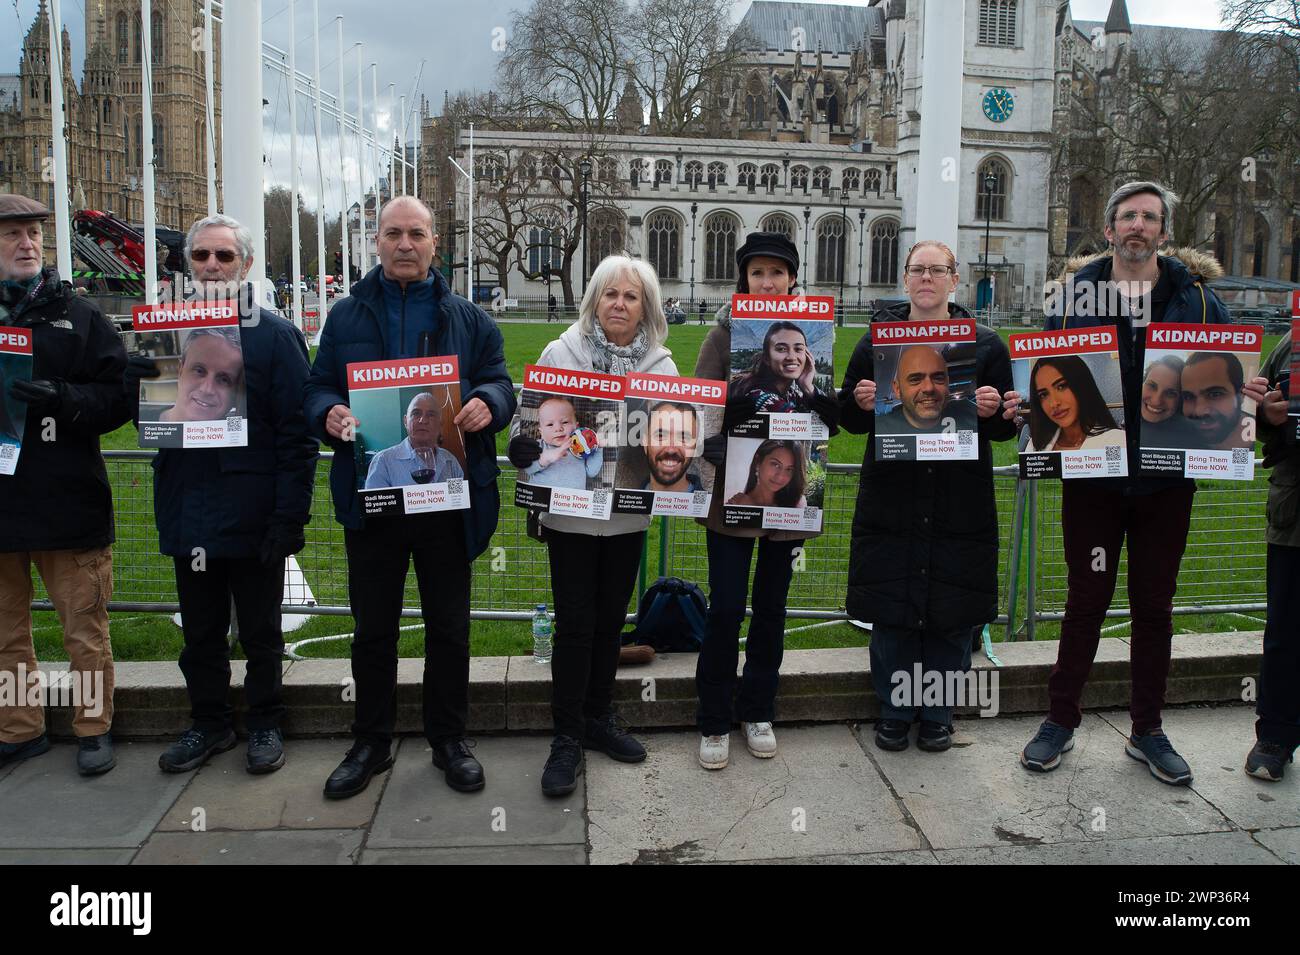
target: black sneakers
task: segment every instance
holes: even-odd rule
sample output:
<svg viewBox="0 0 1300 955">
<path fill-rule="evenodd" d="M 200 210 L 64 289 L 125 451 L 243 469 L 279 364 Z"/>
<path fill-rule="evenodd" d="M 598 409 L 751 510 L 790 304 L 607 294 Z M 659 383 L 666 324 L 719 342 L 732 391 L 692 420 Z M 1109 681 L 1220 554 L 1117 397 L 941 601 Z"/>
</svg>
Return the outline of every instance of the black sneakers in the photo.
<svg viewBox="0 0 1300 955">
<path fill-rule="evenodd" d="M 182 735 L 179 740 L 167 748 L 159 757 L 159 768 L 165 772 L 176 773 L 187 772 L 199 767 L 215 754 L 228 751 L 236 746 L 236 737 L 233 731 L 228 728 L 219 733 L 208 733 L 191 727 Z"/>
<path fill-rule="evenodd" d="M 558 734 L 554 739 L 551 746 L 551 752 L 543 771 L 541 782 L 542 791 L 547 796 L 564 796 L 573 792 L 577 785 L 577 776 L 582 774 L 584 767 L 584 756 L 581 744 L 576 738 Z"/>
<path fill-rule="evenodd" d="M 1193 777 L 1189 765 L 1174 749 L 1168 738 L 1161 729 L 1157 729 L 1140 736 L 1131 735 L 1124 749 L 1128 755 L 1147 764 L 1152 775 L 1159 780 L 1170 785 L 1189 785 Z"/>
<path fill-rule="evenodd" d="M 265 774 L 273 772 L 283 767 L 285 760 L 281 733 L 277 728 L 250 731 L 248 740 L 246 760 L 247 771 L 251 774 Z"/>
<path fill-rule="evenodd" d="M 1250 775 L 1263 780 L 1275 782 L 1281 781 L 1284 775 L 1285 764 L 1293 759 L 1292 752 L 1280 744 L 1264 740 L 1258 740 L 1248 755 L 1244 770 Z"/>
<path fill-rule="evenodd" d="M 597 719 L 587 719 L 582 747 L 602 752 L 619 762 L 635 763 L 645 761 L 647 754 L 642 744 L 626 732 L 616 715 L 612 711 Z"/>
<path fill-rule="evenodd" d="M 116 759 L 111 734 L 106 733 L 95 736 L 78 738 L 77 768 L 80 774 L 84 776 L 100 775 L 113 769 L 116 764 Z"/>
<path fill-rule="evenodd" d="M 30 740 L 14 743 L 6 743 L 0 742 L 0 766 L 41 755 L 49 751 L 50 743 L 47 735 L 43 734 Z"/>
<path fill-rule="evenodd" d="M 1022 752 L 1020 762 L 1026 769 L 1037 772 L 1049 772 L 1059 766 L 1062 754 L 1072 749 L 1074 745 L 1073 730 L 1045 719 L 1033 739 L 1028 743 Z"/>
<path fill-rule="evenodd" d="M 952 744 L 952 729 L 950 725 L 933 721 L 922 721 L 918 732 L 917 745 L 919 749 L 931 752 L 940 752 L 948 750 Z"/>
<path fill-rule="evenodd" d="M 909 744 L 910 723 L 899 719 L 881 719 L 876 723 L 875 734 L 875 742 L 878 748 L 889 751 L 901 751 L 906 749 Z"/>
</svg>

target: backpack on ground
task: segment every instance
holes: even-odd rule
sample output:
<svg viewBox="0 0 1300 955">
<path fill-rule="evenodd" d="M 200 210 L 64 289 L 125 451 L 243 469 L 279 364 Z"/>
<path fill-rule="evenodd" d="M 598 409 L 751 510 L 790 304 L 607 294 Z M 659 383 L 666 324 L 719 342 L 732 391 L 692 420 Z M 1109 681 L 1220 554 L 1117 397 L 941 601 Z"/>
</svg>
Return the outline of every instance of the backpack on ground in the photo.
<svg viewBox="0 0 1300 955">
<path fill-rule="evenodd" d="M 644 592 L 638 607 L 637 623 L 634 630 L 624 636 L 624 643 L 646 644 L 661 652 L 698 652 L 706 635 L 707 601 L 700 587 L 692 582 L 675 577 L 660 577 Z"/>
</svg>

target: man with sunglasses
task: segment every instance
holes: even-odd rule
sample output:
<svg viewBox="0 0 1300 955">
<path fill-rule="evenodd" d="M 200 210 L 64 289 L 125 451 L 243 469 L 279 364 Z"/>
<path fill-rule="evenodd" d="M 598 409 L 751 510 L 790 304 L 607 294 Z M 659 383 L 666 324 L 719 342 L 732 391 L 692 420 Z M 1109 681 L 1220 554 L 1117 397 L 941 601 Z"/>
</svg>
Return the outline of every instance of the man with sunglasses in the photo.
<svg viewBox="0 0 1300 955">
<path fill-rule="evenodd" d="M 77 701 L 72 726 L 78 742 L 77 766 L 82 775 L 104 774 L 116 765 L 111 735 L 114 676 L 107 605 L 112 586 L 113 501 L 98 438 L 120 427 L 129 417 L 121 386 L 126 357 L 117 332 L 94 305 L 75 293 L 53 267 L 42 267 L 43 220 L 50 214 L 41 202 L 6 193 L 0 196 L 0 334 L 21 330 L 33 347 L 31 379 L 10 376 L 0 402 L 9 401 L 10 412 L 27 416 L 15 474 L 0 477 L 0 677 L 18 688 L 20 705 L 0 705 L 0 767 L 49 751 L 31 628 L 32 565 L 37 569 L 60 620 L 74 685 L 89 688 Z"/>
<path fill-rule="evenodd" d="M 254 261 L 250 230 L 228 216 L 214 215 L 195 222 L 185 239 L 196 297 L 212 301 L 234 298 L 239 305 L 248 446 L 204 449 L 160 449 L 154 461 L 154 506 L 161 552 L 173 558 L 184 640 L 179 662 L 191 703 L 192 727 L 160 755 L 159 767 L 169 773 L 187 772 L 236 745 L 230 694 L 229 628 L 232 598 L 240 637 L 247 661 L 244 688 L 248 706 L 246 768 L 252 774 L 271 773 L 285 764 L 280 724 L 283 713 L 281 679 L 284 644 L 280 612 L 287 557 L 304 548 L 319 444 L 307 431 L 300 398 L 309 372 L 307 347 L 302 333 L 286 320 L 258 307 L 246 279 Z M 127 372 L 127 392 L 138 413 L 140 379 L 159 375 L 152 359 L 132 357 Z"/>
<path fill-rule="evenodd" d="M 1131 733 L 1124 750 L 1163 783 L 1189 786 L 1193 773 L 1163 731 L 1161 714 L 1171 657 L 1173 599 L 1189 528 L 1195 485 L 1192 480 L 1140 474 L 1137 468 L 1146 329 L 1152 322 L 1227 324 L 1229 313 L 1206 284 L 1223 274 L 1215 258 L 1188 247 L 1160 255 L 1159 251 L 1172 234 L 1172 215 L 1179 197 L 1158 183 L 1138 181 L 1124 184 L 1111 195 L 1105 209 L 1105 234 L 1113 250 L 1092 257 L 1066 279 L 1065 295 L 1049 296 L 1045 330 L 1116 327 L 1124 398 L 1123 418 L 1127 428 L 1129 477 L 1063 481 L 1061 493 L 1061 522 L 1069 585 L 1056 663 L 1048 679 L 1050 713 L 1019 757 L 1024 768 L 1043 773 L 1057 768 L 1082 720 L 1080 701 L 1099 643 L 1102 624 L 1113 597 L 1122 548 L 1127 541 L 1129 570 L 1127 583 L 1131 624 Z M 1025 397 L 1012 390 L 1005 395 L 1005 416 L 1010 420 Z"/>
</svg>

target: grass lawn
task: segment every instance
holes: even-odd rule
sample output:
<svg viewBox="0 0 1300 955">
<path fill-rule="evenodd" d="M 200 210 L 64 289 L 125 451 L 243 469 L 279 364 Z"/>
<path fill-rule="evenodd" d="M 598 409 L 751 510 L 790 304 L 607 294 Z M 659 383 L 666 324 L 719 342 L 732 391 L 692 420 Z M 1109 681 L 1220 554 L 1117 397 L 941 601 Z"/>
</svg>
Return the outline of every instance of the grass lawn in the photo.
<svg viewBox="0 0 1300 955">
<path fill-rule="evenodd" d="M 1263 543 L 1265 478 L 1259 475 L 1251 485 L 1202 481 L 1177 599 L 1181 606 L 1203 599 L 1218 604 L 1235 592 L 1243 602 L 1263 599 Z M 171 560 L 158 555 L 151 506 L 151 470 L 147 460 L 111 460 L 119 537 L 115 549 L 115 601 L 175 601 Z M 524 610 L 550 599 L 544 546 L 525 537 L 521 511 L 510 505 L 514 479 L 507 469 L 502 485 L 503 506 L 495 546 L 476 563 L 473 607 Z M 797 568 L 790 599 L 791 608 L 840 609 L 843 605 L 849 535 L 857 484 L 856 474 L 831 474 L 828 480 L 824 533 L 807 547 L 803 566 Z M 298 556 L 316 601 L 322 605 L 346 605 L 346 570 L 341 531 L 333 519 L 327 484 L 328 467 L 321 463 L 307 550 Z M 646 576 L 651 582 L 662 567 L 703 584 L 708 580 L 702 529 L 693 522 L 655 520 L 648 534 Z M 121 611 L 113 613 L 111 627 L 115 657 L 120 660 L 177 659 L 182 637 L 168 614 Z M 1039 607 L 1063 608 L 1065 569 L 1060 554 L 1059 482 L 1040 482 L 1040 557 L 1037 579 Z M 564 327 L 558 323 L 502 323 L 509 372 L 516 381 Z M 470 644 L 475 656 L 532 652 L 528 621 L 475 621 Z M 865 646 L 867 633 L 846 624 L 791 618 L 787 648 Z M 699 349 L 710 327 L 691 323 L 671 327 L 668 343 L 681 374 L 692 375 Z M 1176 629 L 1194 632 L 1262 628 L 1262 614 L 1175 617 Z M 34 622 L 37 656 L 43 660 L 65 660 L 57 617 L 39 611 Z M 351 617 L 317 615 L 285 638 L 290 641 L 351 633 Z M 860 464 L 866 447 L 866 437 L 841 433 L 830 441 L 831 462 Z M 835 346 L 835 367 L 840 374 L 865 328 L 850 326 L 840 330 Z M 422 631 L 418 618 L 403 619 L 402 657 L 422 656 Z M 307 657 L 347 657 L 347 639 L 311 643 L 300 651 Z M 998 480 L 999 511 L 1007 543 L 1015 481 Z M 135 428 L 131 424 L 103 438 L 104 449 L 137 449 Z M 1017 619 L 1023 623 L 1029 567 L 1021 566 L 1017 584 Z M 995 444 L 996 465 L 1015 465 L 1014 442 Z M 1041 640 L 1057 636 L 1059 625 L 1040 621 L 1034 635 Z M 1004 546 L 1001 608 L 1006 612 L 1008 552 Z M 419 607 L 411 573 L 405 606 Z M 1126 622 L 1115 620 L 1110 635 L 1127 636 Z M 1124 579 L 1121 575 L 1115 606 L 1123 607 Z M 1264 353 L 1271 351 L 1279 336 L 1266 337 Z M 498 436 L 498 453 L 504 454 L 505 432 Z M 1004 638 L 1004 628 L 995 626 L 994 639 Z"/>
</svg>

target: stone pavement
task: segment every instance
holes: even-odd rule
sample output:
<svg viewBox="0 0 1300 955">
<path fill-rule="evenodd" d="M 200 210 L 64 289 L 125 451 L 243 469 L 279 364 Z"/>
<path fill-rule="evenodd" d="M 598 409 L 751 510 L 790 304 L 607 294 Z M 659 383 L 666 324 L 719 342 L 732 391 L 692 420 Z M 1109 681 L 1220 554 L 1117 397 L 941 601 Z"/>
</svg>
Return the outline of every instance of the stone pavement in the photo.
<svg viewBox="0 0 1300 955">
<path fill-rule="evenodd" d="M 0 770 L 0 864 L 11 863 L 632 863 L 704 862 L 947 863 L 1300 864 L 1300 767 L 1292 765 L 1284 782 L 1271 785 L 1246 776 L 1241 768 L 1253 737 L 1253 709 L 1242 705 L 1168 709 L 1164 726 L 1197 775 L 1192 788 L 1165 787 L 1123 752 L 1128 714 L 1117 711 L 1088 712 L 1062 767 L 1047 776 L 1025 772 L 1015 758 L 1040 721 L 1036 715 L 960 720 L 954 749 L 945 754 L 877 751 L 868 724 L 777 726 L 781 752 L 773 760 L 754 760 L 733 733 L 731 766 L 709 773 L 696 764 L 697 735 L 689 730 L 641 734 L 651 754 L 645 764 L 627 766 L 593 752 L 580 789 L 565 800 L 545 800 L 538 783 L 550 739 L 537 735 L 480 736 L 477 749 L 489 779 L 485 791 L 469 795 L 454 793 L 431 766 L 428 744 L 416 736 L 401 739 L 395 766 L 355 799 L 330 803 L 321 796 L 322 783 L 348 747 L 342 739 L 289 739 L 287 767 L 268 777 L 252 777 L 243 770 L 243 744 L 192 775 L 164 776 L 155 765 L 162 741 L 123 741 L 116 770 L 89 781 L 75 775 L 73 745 L 57 744 L 48 755 Z"/>
</svg>

